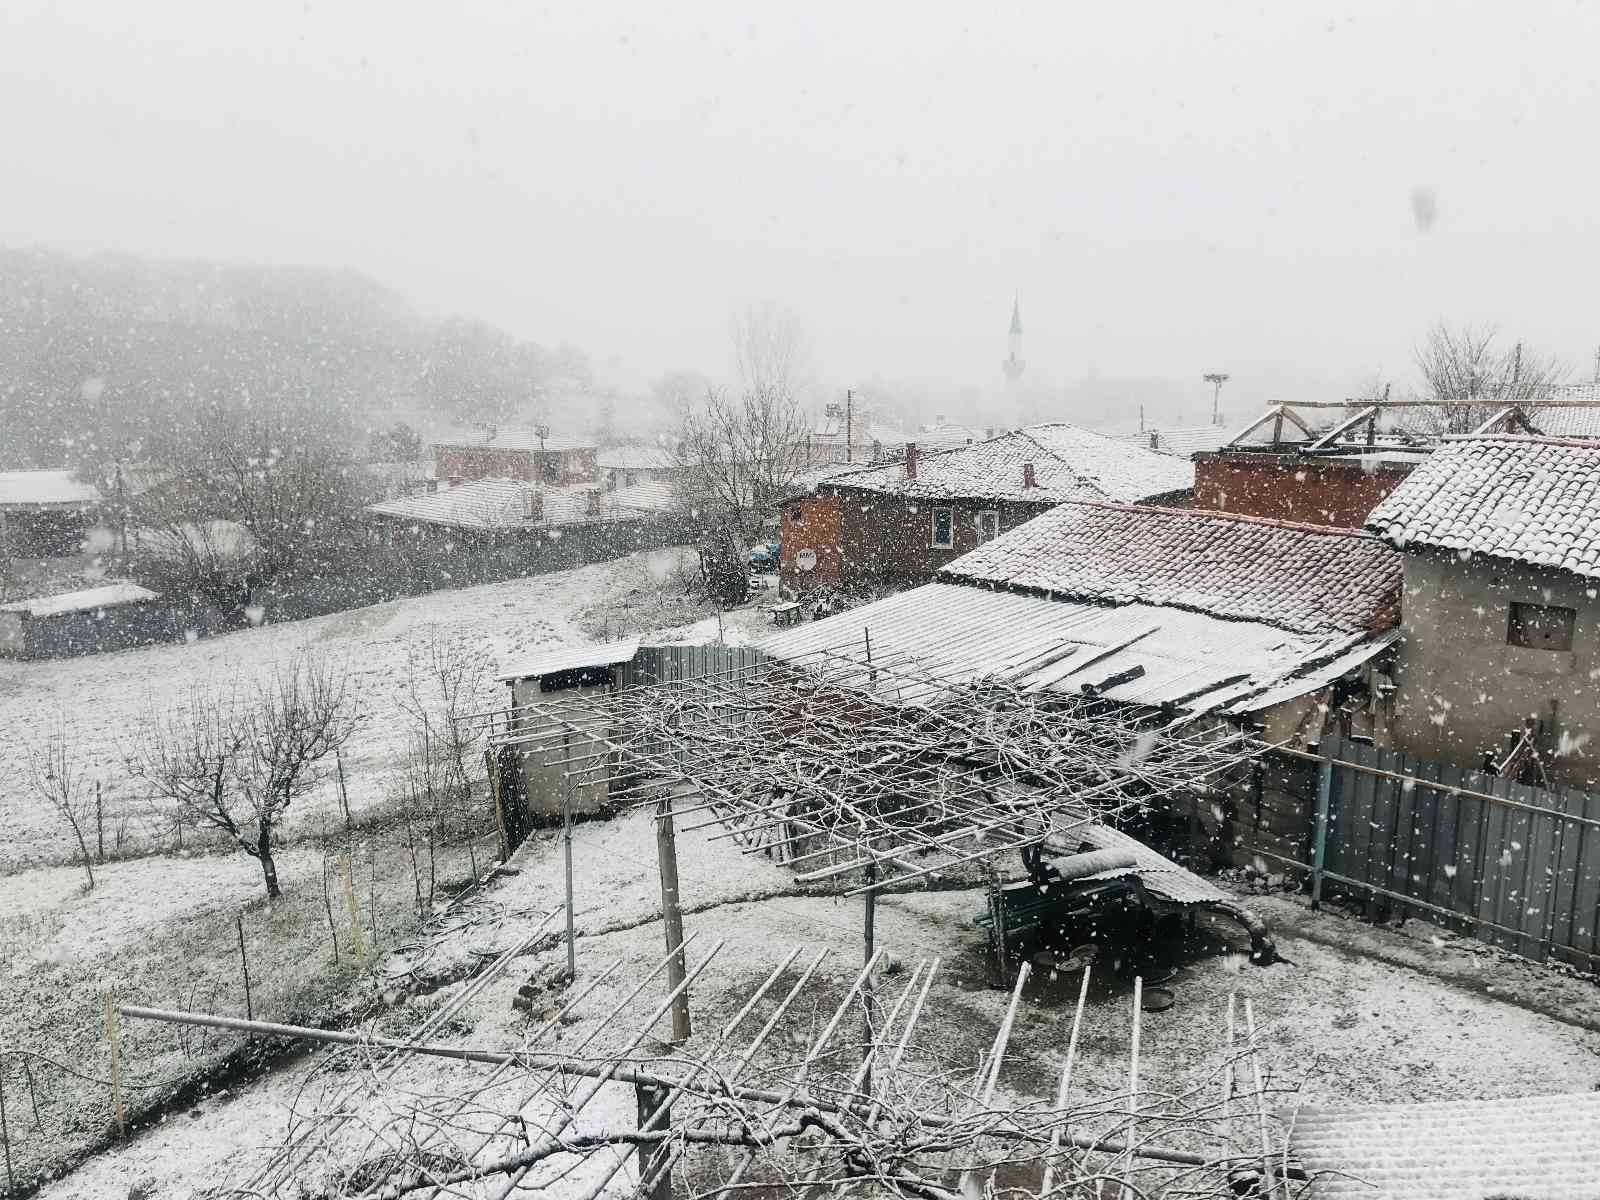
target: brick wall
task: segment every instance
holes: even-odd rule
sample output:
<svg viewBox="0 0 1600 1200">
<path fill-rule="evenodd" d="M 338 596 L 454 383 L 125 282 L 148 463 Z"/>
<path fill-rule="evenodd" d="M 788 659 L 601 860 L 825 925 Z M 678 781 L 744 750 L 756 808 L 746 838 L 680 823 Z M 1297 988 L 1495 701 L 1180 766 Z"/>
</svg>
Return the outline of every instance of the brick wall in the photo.
<svg viewBox="0 0 1600 1200">
<path fill-rule="evenodd" d="M 1411 464 L 1336 457 L 1321 458 L 1295 455 L 1231 453 L 1225 451 L 1197 455 L 1193 507 L 1311 524 L 1360 528 L 1371 510 L 1394 490 L 1413 468 Z"/>
<path fill-rule="evenodd" d="M 882 494 L 824 488 L 821 493 L 787 503 L 780 513 L 780 582 L 786 594 L 799 595 L 820 588 L 841 588 L 854 591 L 911 586 L 931 580 L 939 568 L 979 546 L 977 520 L 979 512 L 997 512 L 1002 534 L 1054 506 L 1054 502 L 1025 503 L 982 500 L 924 501 Z M 932 546 L 934 509 L 950 509 L 952 516 L 953 545 L 947 548 Z M 817 568 L 801 573 L 794 565 L 794 555 L 806 547 L 817 552 Z"/>
<path fill-rule="evenodd" d="M 528 451 L 486 447 L 435 445 L 435 477 L 439 479 L 457 479 L 472 481 L 494 478 L 505 478 L 532 481 L 532 456 Z"/>
</svg>

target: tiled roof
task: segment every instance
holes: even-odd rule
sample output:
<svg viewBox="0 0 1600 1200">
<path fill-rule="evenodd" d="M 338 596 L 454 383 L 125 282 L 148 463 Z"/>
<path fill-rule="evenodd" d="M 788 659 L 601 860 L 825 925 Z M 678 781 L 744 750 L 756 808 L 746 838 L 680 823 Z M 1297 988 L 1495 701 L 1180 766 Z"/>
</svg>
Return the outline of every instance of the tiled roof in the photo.
<svg viewBox="0 0 1600 1200">
<path fill-rule="evenodd" d="M 1525 402 L 1520 406 L 1529 423 L 1542 434 L 1552 437 L 1584 439 L 1600 439 L 1600 385 L 1581 385 L 1596 394 L 1573 398 L 1595 400 L 1596 404 L 1579 406 L 1542 406 L 1535 402 Z"/>
<path fill-rule="evenodd" d="M 1216 450 L 1227 444 L 1235 434 L 1226 427 L 1217 425 L 1206 425 L 1197 427 L 1155 429 L 1111 435 L 1117 441 L 1184 458 L 1191 458 L 1195 453 Z"/>
<path fill-rule="evenodd" d="M 609 521 L 621 521 L 664 511 L 672 506 L 674 493 L 669 483 L 645 483 L 609 491 L 593 486 L 546 487 L 538 489 L 522 480 L 496 479 L 465 483 L 433 492 L 368 505 L 367 511 L 391 518 L 452 527 L 479 529 L 550 528 Z M 531 495 L 540 495 L 540 519 L 527 518 Z"/>
<path fill-rule="evenodd" d="M 1596 1156 L 1600 1141 L 1600 1092 L 1500 1100 L 1396 1104 L 1344 1109 L 1303 1107 L 1292 1114 L 1291 1150 L 1312 1177 L 1312 1200 L 1445 1200 L 1487 1197 L 1514 1197 L 1519 1200 L 1586 1200 L 1597 1195 Z"/>
<path fill-rule="evenodd" d="M 982 428 L 940 423 L 923 426 L 915 433 L 905 439 L 928 451 L 937 451 L 955 448 L 984 441 L 990 437 L 990 432 Z"/>
<path fill-rule="evenodd" d="M 131 582 L 115 582 L 84 590 L 23 600 L 0 606 L 0 612 L 22 613 L 34 618 L 39 618 L 120 606 L 159 598 L 157 593 Z"/>
<path fill-rule="evenodd" d="M 1385 628 L 1397 621 L 1402 558 L 1378 539 L 1356 531 L 1295 524 L 1218 512 L 1072 502 L 1043 514 L 947 565 L 939 577 L 956 581 L 993 584 L 1102 603 L 1141 603 L 1183 608 L 1223 618 L 1253 621 L 1304 633 L 1355 632 Z"/>
<path fill-rule="evenodd" d="M 1194 470 L 1191 464 L 1067 424 L 1042 424 L 957 449 L 919 454 L 916 479 L 908 478 L 903 461 L 837 476 L 831 482 L 836 486 L 927 499 L 974 498 L 1045 502 L 1082 498 L 1132 502 L 1193 487 Z M 1033 463 L 1035 487 L 1024 487 L 1024 466 Z"/>
<path fill-rule="evenodd" d="M 0 506 L 51 505 L 75 505 L 96 503 L 102 498 L 95 484 L 79 482 L 71 470 L 29 470 L 24 471 L 0 472 Z"/>
<path fill-rule="evenodd" d="M 560 451 L 592 448 L 596 443 L 591 439 L 552 434 L 541 439 L 535 428 L 499 427 L 487 432 L 460 438 L 444 439 L 435 444 L 450 447 L 490 447 L 498 449 L 526 451 Z"/>
<path fill-rule="evenodd" d="M 1366 526 L 1400 549 L 1417 546 L 1476 553 L 1535 565 L 1559 568 L 1586 576 L 1600 576 L 1600 443 L 1504 436 L 1449 439 L 1370 514 Z"/>
<path fill-rule="evenodd" d="M 669 470 L 679 465 L 671 451 L 662 446 L 609 446 L 596 451 L 596 464 L 600 469 L 615 470 Z"/>
</svg>

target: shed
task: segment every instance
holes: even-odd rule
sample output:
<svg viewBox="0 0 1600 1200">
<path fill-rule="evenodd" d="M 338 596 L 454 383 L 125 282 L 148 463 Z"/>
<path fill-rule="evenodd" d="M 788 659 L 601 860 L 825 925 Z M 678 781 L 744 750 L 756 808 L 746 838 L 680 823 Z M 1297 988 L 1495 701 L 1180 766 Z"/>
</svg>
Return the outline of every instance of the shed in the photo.
<svg viewBox="0 0 1600 1200">
<path fill-rule="evenodd" d="M 616 668 L 635 659 L 641 639 L 633 638 L 596 646 L 563 646 L 538 650 L 509 664 L 497 678 L 510 686 L 512 714 L 536 698 L 549 702 L 565 692 L 574 702 L 575 715 L 581 710 L 583 698 L 614 688 Z M 579 782 L 568 778 L 572 759 L 605 753 L 601 739 L 573 731 L 563 735 L 564 743 L 557 753 L 520 751 L 517 767 L 525 787 L 528 806 L 533 816 L 549 818 L 560 815 L 566 800 L 574 813 L 592 813 L 604 807 L 609 799 L 608 772 L 595 771 Z"/>
<path fill-rule="evenodd" d="M 34 659 L 73 656 L 174 640 L 178 626 L 172 612 L 157 593 L 131 582 L 116 582 L 84 590 L 22 600 L 0 606 L 0 657 Z"/>
</svg>

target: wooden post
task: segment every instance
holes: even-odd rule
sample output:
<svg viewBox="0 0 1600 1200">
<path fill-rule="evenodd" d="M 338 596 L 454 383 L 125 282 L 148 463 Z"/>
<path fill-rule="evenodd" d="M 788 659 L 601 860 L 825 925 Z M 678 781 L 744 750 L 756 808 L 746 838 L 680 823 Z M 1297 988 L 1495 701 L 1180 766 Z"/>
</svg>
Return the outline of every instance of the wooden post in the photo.
<svg viewBox="0 0 1600 1200">
<path fill-rule="evenodd" d="M 101 781 L 95 780 L 95 810 L 97 837 L 97 862 L 105 863 L 102 788 Z"/>
<path fill-rule="evenodd" d="M 862 983 L 863 1011 L 863 1059 L 870 1059 L 875 1036 L 877 1013 L 874 983 L 869 973 Z M 870 886 L 864 894 L 864 966 L 872 962 L 875 952 L 875 928 L 876 888 Z M 869 885 L 876 885 L 878 873 L 875 858 L 865 869 L 866 881 Z M 868 1093 L 872 1090 L 870 1070 L 864 1081 L 863 1091 Z"/>
<path fill-rule="evenodd" d="M 358 970 L 365 968 L 365 951 L 360 912 L 354 889 L 350 856 L 346 854 L 340 856 L 340 871 L 346 897 L 351 926 L 352 951 L 356 961 Z"/>
<path fill-rule="evenodd" d="M 247 1013 L 247 1019 L 253 1020 L 253 1005 L 246 947 L 241 913 L 236 914 L 236 922 L 241 960 L 242 973 Z"/>
<path fill-rule="evenodd" d="M 335 752 L 337 773 L 341 802 L 345 823 L 347 838 L 352 834 L 352 820 L 342 762 L 342 756 L 340 750 L 336 748 Z"/>
<path fill-rule="evenodd" d="M 503 807 L 503 778 L 499 763 L 499 757 L 493 749 L 485 749 L 486 771 L 490 786 L 497 828 L 501 862 L 505 863 L 509 858 L 510 851 Z"/>
<path fill-rule="evenodd" d="M 3 1064 L 0 1064 L 0 1148 L 3 1148 L 7 1185 L 7 1196 L 13 1196 L 17 1194 L 10 1148 L 10 1140 L 7 1122 L 4 1086 Z"/>
<path fill-rule="evenodd" d="M 572 781 L 570 769 L 571 747 L 570 731 L 563 734 L 564 748 L 564 758 L 569 760 L 563 773 L 563 792 L 562 801 L 565 887 L 567 967 L 569 980 L 576 980 L 575 959 L 573 861 L 572 852 Z"/>
<path fill-rule="evenodd" d="M 671 797 L 670 792 L 658 802 L 656 818 L 657 845 L 662 897 L 662 906 L 667 948 L 671 956 L 667 971 L 667 986 L 670 993 L 681 986 L 686 976 L 682 916 Z M 690 1035 L 691 1029 L 687 990 L 683 990 L 672 1002 L 672 1042 L 684 1042 Z"/>
<path fill-rule="evenodd" d="M 126 1132 L 125 1113 L 121 1088 L 120 1034 L 113 992 L 109 990 L 104 993 L 104 1017 L 109 1056 L 109 1069 L 108 1076 L 113 1116 L 118 1138 L 124 1137 Z"/>
<path fill-rule="evenodd" d="M 668 1162 L 671 1151 L 670 1142 L 664 1141 L 657 1144 L 653 1150 L 643 1143 L 637 1149 L 638 1177 L 640 1184 L 658 1174 L 654 1184 L 641 1200 L 672 1200 L 672 1171 L 662 1169 Z M 664 1130 L 670 1127 L 670 1107 L 666 1107 L 670 1096 L 668 1089 L 653 1084 L 635 1083 L 637 1123 L 639 1129 Z M 660 1116 L 655 1115 L 664 1108 Z"/>
<path fill-rule="evenodd" d="M 1320 910 L 1331 800 L 1333 766 L 1330 751 L 1324 755 L 1319 772 L 1319 776 L 1313 859 L 1311 909 Z"/>
</svg>

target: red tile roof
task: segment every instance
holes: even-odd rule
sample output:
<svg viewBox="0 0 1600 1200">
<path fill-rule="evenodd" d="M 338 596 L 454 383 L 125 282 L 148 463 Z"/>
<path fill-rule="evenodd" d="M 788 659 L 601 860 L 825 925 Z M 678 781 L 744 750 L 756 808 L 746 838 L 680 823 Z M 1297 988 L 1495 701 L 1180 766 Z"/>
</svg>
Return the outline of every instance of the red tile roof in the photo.
<svg viewBox="0 0 1600 1200">
<path fill-rule="evenodd" d="M 1357 632 L 1387 628 L 1397 623 L 1402 557 L 1377 539 L 1357 531 L 1289 523 L 1225 513 L 1073 501 L 1045 513 L 950 564 L 940 574 L 946 580 L 993 585 L 1103 603 L 1140 603 L 1187 609 L 1229 619 L 1255 621 L 1302 633 Z"/>
<path fill-rule="evenodd" d="M 1600 576 L 1600 442 L 1578 442 L 1539 437 L 1498 435 L 1490 437 L 1448 439 L 1367 517 L 1366 527 L 1399 548 L 1424 547 L 1474 553 L 1563 570 L 1590 577 Z"/>
</svg>

